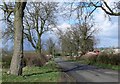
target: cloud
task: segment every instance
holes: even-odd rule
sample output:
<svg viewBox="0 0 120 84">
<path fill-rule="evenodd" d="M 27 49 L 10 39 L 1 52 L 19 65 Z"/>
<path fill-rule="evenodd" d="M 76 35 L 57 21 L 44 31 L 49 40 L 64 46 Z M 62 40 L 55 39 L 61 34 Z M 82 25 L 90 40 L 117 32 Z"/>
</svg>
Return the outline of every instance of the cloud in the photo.
<svg viewBox="0 0 120 84">
<path fill-rule="evenodd" d="M 59 32 L 59 30 L 63 32 L 64 33 L 69 29 L 71 25 L 65 22 L 62 23 L 55 28 L 53 28 L 53 31 L 58 32 Z"/>
<path fill-rule="evenodd" d="M 62 23 L 64 24 L 58 25 L 58 28 L 63 31 L 66 31 L 69 27 L 70 29 L 70 24 L 66 23 Z"/>
<path fill-rule="evenodd" d="M 111 21 L 110 21 L 108 17 L 106 17 L 105 13 L 101 10 L 97 10 L 97 12 L 95 12 L 95 21 L 97 24 L 97 26 L 96 26 L 99 30 L 98 34 L 95 36 L 98 37 L 100 40 L 100 44 L 97 45 L 100 46 L 108 46 L 106 47 L 113 46 L 117 46 L 118 42 L 118 17 L 113 16 L 115 17 L 111 16 L 110 15 Z"/>
</svg>

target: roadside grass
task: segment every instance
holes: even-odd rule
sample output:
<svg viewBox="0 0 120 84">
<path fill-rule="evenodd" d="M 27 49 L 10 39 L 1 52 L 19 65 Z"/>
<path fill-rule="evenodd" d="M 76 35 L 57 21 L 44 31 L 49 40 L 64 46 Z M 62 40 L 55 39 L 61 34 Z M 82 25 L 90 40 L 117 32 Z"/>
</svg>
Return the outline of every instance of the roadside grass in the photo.
<svg viewBox="0 0 120 84">
<path fill-rule="evenodd" d="M 78 62 L 82 64 L 92 65 L 98 67 L 98 68 L 109 69 L 116 70 L 120 70 L 120 65 L 114 65 L 102 63 L 96 62 L 90 63 L 89 61 L 83 60 L 76 60 L 76 62 Z"/>
<path fill-rule="evenodd" d="M 83 64 L 97 66 L 95 67 L 106 69 L 119 70 L 120 70 L 120 65 L 114 65 L 102 63 L 96 62 L 94 62 L 90 63 L 92 62 L 84 59 L 76 60 L 70 59 L 72 60 L 66 60 L 72 62 L 77 62 Z"/>
<path fill-rule="evenodd" d="M 56 66 L 55 62 L 51 61 L 49 62 L 45 65 L 41 67 L 34 67 L 36 66 L 32 67 L 24 67 L 23 70 L 23 75 L 22 76 L 8 75 L 7 73 L 8 69 L 3 69 L 2 76 L 2 82 L 57 82 L 59 80 L 60 76 L 60 72 L 57 65 Z"/>
<path fill-rule="evenodd" d="M 101 63 L 95 63 L 92 65 L 99 67 L 100 68 L 109 69 L 116 70 L 120 70 L 120 66 L 118 65 L 114 65 Z"/>
</svg>

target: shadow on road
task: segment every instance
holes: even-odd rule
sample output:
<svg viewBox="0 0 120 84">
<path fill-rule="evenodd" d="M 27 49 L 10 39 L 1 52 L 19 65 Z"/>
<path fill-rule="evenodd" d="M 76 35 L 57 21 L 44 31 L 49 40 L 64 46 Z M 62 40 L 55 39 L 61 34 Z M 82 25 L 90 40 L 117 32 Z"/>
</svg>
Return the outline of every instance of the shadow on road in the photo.
<svg viewBox="0 0 120 84">
<path fill-rule="evenodd" d="M 82 64 L 76 62 L 72 62 L 68 61 L 58 58 L 55 59 L 57 60 L 55 60 L 57 64 L 58 64 L 61 69 L 61 71 L 65 73 L 74 79 L 75 81 L 80 82 L 118 82 L 118 75 L 116 71 L 109 70 L 105 69 L 99 68 L 95 66 L 90 65 Z"/>
<path fill-rule="evenodd" d="M 58 58 L 55 60 L 58 65 L 63 69 L 60 69 L 64 72 L 74 71 L 81 70 L 92 70 L 97 69 L 99 68 L 94 66 L 82 64 L 73 62 L 69 62 L 60 58 Z M 64 69 L 63 67 L 64 65 Z M 71 68 L 71 66 L 72 66 L 72 67 Z"/>
</svg>

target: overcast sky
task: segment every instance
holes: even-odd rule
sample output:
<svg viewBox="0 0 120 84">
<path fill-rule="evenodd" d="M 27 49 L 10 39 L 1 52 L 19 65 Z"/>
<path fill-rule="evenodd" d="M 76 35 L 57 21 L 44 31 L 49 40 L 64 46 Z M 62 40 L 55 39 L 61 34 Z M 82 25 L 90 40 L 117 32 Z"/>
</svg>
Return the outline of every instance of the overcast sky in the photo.
<svg viewBox="0 0 120 84">
<path fill-rule="evenodd" d="M 110 22 L 109 18 L 105 17 L 105 13 L 100 9 L 98 9 L 98 10 L 94 12 L 95 21 L 96 23 L 96 27 L 99 28 L 99 32 L 95 35 L 97 39 L 98 37 L 99 41 L 96 47 L 117 47 L 118 45 L 118 17 L 113 16 L 112 15 L 111 20 Z M 66 28 L 71 26 L 70 25 L 68 22 L 64 21 L 61 19 L 62 20 L 58 26 L 60 29 L 61 27 L 64 32 Z M 30 45 L 27 41 L 25 44 L 25 48 L 26 50 L 33 49 L 32 46 L 31 48 L 27 46 L 30 46 Z M 0 33 L 1 31 L 5 25 L 3 25 L 0 21 Z M 42 39 L 48 39 L 48 34 L 46 34 L 42 37 L 45 37 Z M 49 34 L 49 37 L 54 37 L 55 39 L 56 35 L 52 34 L 53 35 Z M 108 5 L 112 5 L 111 4 L 110 2 L 115 1 L 113 0 L 107 0 L 110 1 Z M 0 40 L 0 48 L 2 44 Z M 0 17 L 2 17 L 2 13 L 1 15 L 0 13 Z M 10 44 L 9 42 L 8 44 Z M 1 13 L 1 10 L 0 12 Z"/>
</svg>

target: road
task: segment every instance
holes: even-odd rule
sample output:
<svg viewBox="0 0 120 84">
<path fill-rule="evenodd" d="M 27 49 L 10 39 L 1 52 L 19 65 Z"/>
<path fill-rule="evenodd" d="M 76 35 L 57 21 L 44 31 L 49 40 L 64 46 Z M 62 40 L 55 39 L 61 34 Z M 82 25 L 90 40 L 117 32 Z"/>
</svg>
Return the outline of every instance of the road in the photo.
<svg viewBox="0 0 120 84">
<path fill-rule="evenodd" d="M 107 69 L 104 69 L 98 68 L 94 66 L 86 65 L 74 62 L 71 62 L 65 61 L 61 58 L 55 58 L 55 62 L 59 65 L 62 70 L 62 71 L 66 73 L 74 79 L 75 79 L 76 82 L 118 82 L 118 71 L 111 70 Z"/>
</svg>

